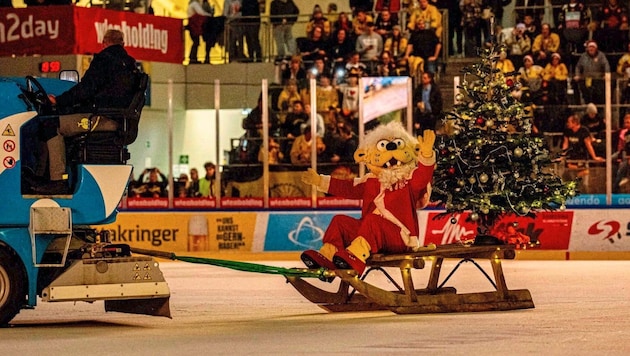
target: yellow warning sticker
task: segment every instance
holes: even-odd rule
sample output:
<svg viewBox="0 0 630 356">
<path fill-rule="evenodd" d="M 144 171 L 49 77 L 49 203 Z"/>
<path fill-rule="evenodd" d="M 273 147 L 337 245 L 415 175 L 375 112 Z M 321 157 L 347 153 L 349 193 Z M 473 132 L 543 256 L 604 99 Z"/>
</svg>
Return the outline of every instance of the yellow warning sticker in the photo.
<svg viewBox="0 0 630 356">
<path fill-rule="evenodd" d="M 4 130 L 2 134 L 2 136 L 15 136 L 15 133 L 12 128 L 10 124 L 8 124 Z"/>
</svg>

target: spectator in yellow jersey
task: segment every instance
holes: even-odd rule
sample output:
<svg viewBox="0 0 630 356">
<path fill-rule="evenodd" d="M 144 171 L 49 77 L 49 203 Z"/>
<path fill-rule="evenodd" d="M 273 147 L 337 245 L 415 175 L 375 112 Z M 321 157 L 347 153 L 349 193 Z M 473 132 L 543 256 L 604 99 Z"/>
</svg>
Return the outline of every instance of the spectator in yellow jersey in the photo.
<svg viewBox="0 0 630 356">
<path fill-rule="evenodd" d="M 429 4 L 429 0 L 419 0 L 419 5 L 416 9 L 412 10 L 410 16 L 407 27 L 409 31 L 414 30 L 419 20 L 421 20 L 427 24 L 428 24 L 427 28 L 433 29 L 435 33 L 438 38 L 442 39 L 442 16 L 439 10 L 436 6 Z"/>
<path fill-rule="evenodd" d="M 544 66 L 549 62 L 551 54 L 558 51 L 560 48 L 560 38 L 558 34 L 551 32 L 551 28 L 548 23 L 544 23 L 541 27 L 541 33 L 534 38 L 532 45 L 532 53 L 536 62 L 540 65 Z"/>
</svg>

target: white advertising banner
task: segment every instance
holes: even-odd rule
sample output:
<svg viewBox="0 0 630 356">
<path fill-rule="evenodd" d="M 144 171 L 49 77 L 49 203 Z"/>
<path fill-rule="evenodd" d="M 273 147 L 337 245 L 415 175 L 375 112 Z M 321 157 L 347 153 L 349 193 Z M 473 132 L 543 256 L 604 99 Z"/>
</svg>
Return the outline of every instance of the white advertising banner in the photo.
<svg viewBox="0 0 630 356">
<path fill-rule="evenodd" d="M 570 240 L 569 251 L 630 251 L 630 212 L 626 209 L 602 209 L 592 210 L 574 210 L 574 221 Z"/>
<path fill-rule="evenodd" d="M 400 109 L 406 108 L 408 104 L 408 84 L 409 77 L 367 77 L 361 79 L 363 114 L 363 122 L 366 123 L 378 117 Z"/>
</svg>

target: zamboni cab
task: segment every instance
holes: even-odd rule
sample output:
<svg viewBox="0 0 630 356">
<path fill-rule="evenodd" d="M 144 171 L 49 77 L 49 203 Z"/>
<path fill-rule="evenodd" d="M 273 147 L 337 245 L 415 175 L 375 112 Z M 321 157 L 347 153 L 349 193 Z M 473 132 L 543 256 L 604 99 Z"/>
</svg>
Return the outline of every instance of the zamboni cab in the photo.
<svg viewBox="0 0 630 356">
<path fill-rule="evenodd" d="M 62 195 L 39 195 L 32 192 L 33 179 L 24 179 L 34 171 L 42 143 L 37 137 L 38 125 L 56 115 L 47 94 L 60 94 L 76 83 L 68 80 L 27 77 L 23 78 L 0 78 L 0 129 L 2 133 L 2 165 L 0 169 L 1 200 L 0 207 L 0 325 L 7 325 L 21 309 L 35 307 L 39 298 L 43 302 L 80 301 L 92 302 L 103 300 L 107 311 L 117 311 L 170 317 L 169 303 L 170 291 L 156 260 L 143 256 L 132 256 L 128 245 L 110 243 L 107 230 L 98 230 L 99 225 L 115 222 L 118 205 L 126 189 L 133 168 L 126 164 L 129 156 L 126 146 L 135 140 L 141 112 L 144 102 L 148 76 L 144 73 L 138 78 L 137 89 L 130 107 L 122 109 L 94 108 L 91 115 L 105 115 L 119 122 L 118 130 L 110 132 L 90 132 L 66 139 L 67 168 L 70 192 Z"/>
</svg>

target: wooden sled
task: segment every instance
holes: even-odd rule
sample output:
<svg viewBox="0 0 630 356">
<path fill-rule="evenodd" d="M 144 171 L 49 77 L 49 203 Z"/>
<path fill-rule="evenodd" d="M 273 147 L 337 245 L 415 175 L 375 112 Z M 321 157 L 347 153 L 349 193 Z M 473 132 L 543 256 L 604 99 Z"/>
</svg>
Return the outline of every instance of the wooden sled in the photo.
<svg viewBox="0 0 630 356">
<path fill-rule="evenodd" d="M 509 290 L 506 285 L 501 263 L 501 259 L 513 259 L 515 255 L 515 245 L 488 245 L 484 246 L 453 244 L 413 253 L 392 255 L 376 254 L 369 259 L 367 269 L 363 276 L 358 276 L 353 270 L 341 270 L 329 271 L 341 279 L 337 292 L 331 292 L 324 290 L 299 277 L 287 276 L 287 280 L 306 298 L 329 312 L 389 310 L 399 314 L 412 314 L 458 312 L 494 311 L 535 308 L 530 293 L 527 289 Z M 492 292 L 458 293 L 454 287 L 443 286 L 464 262 L 472 262 L 494 287 Z M 433 260 L 426 289 L 416 289 L 410 270 L 424 268 L 426 259 Z M 366 277 L 374 271 L 380 271 L 396 287 L 395 291 L 384 290 L 365 281 Z M 442 283 L 438 284 L 443 261 L 447 258 L 460 260 Z M 400 286 L 383 267 L 399 267 L 404 285 Z M 494 278 L 493 280 L 474 259 L 488 259 L 492 267 Z"/>
</svg>

